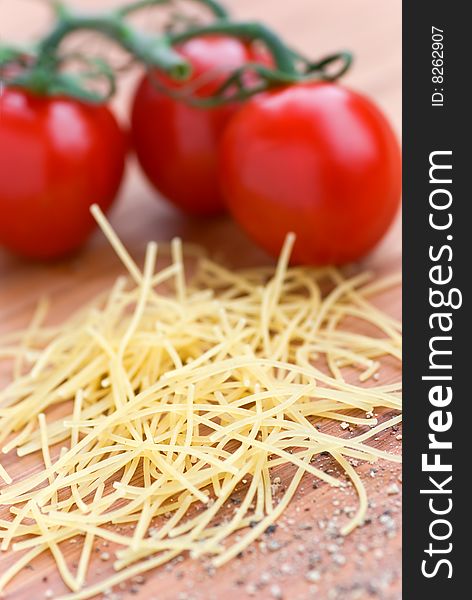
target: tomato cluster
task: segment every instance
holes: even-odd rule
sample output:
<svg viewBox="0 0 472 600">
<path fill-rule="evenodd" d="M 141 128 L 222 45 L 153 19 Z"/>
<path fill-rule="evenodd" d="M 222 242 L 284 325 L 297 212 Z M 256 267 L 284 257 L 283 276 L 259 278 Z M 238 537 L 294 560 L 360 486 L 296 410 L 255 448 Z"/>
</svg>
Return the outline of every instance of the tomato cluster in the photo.
<svg viewBox="0 0 472 600">
<path fill-rule="evenodd" d="M 272 59 L 252 43 L 230 36 L 212 34 L 195 38 L 179 44 L 176 49 L 192 66 L 192 78 L 180 84 L 155 71 L 148 71 L 136 89 L 131 114 L 131 137 L 140 165 L 155 189 L 180 209 L 193 215 L 210 216 L 228 210 L 250 237 L 274 256 L 279 252 L 286 234 L 292 230 L 297 236 L 293 257 L 294 262 L 313 264 L 340 263 L 356 260 L 372 249 L 388 229 L 399 207 L 401 181 L 401 160 L 398 142 L 387 120 L 370 100 L 334 82 L 295 83 L 260 93 L 244 102 L 229 102 L 212 109 L 191 106 L 173 93 L 193 84 L 197 98 L 210 97 L 233 71 L 251 62 L 270 66 Z M 0 97 L 0 244 L 26 256 L 41 258 L 59 257 L 79 247 L 94 228 L 88 209 L 93 202 L 107 210 L 117 194 L 123 174 L 127 149 L 126 137 L 108 107 L 65 97 L 37 96 L 25 90 L 7 87 Z"/>
</svg>

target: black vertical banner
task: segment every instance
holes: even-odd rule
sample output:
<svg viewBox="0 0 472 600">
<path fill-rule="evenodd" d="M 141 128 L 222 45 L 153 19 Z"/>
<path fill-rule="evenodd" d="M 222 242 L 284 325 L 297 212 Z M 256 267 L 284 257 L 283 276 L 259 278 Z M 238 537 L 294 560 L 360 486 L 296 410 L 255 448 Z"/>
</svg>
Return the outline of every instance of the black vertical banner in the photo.
<svg viewBox="0 0 472 600">
<path fill-rule="evenodd" d="M 404 260 L 404 379 L 405 395 L 404 464 L 404 524 L 403 587 L 405 600 L 461 599 L 472 596 L 468 583 L 471 572 L 469 542 L 471 538 L 472 474 L 471 462 L 472 420 L 472 369 L 470 339 L 472 328 L 469 307 L 472 247 L 472 164 L 470 78 L 468 43 L 471 37 L 470 22 L 466 15 L 467 2 L 422 1 L 403 2 L 403 54 Z"/>
</svg>

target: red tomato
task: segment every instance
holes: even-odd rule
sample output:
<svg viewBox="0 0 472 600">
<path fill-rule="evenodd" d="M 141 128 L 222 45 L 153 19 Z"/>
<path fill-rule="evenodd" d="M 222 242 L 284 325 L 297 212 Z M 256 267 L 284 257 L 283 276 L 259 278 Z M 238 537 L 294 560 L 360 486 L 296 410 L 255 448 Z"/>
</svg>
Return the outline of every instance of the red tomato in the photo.
<svg viewBox="0 0 472 600">
<path fill-rule="evenodd" d="M 34 96 L 22 90 L 5 89 L 0 99 L 0 244 L 24 256 L 42 259 L 59 257 L 77 249 L 94 229 L 95 224 L 88 207 L 95 202 L 105 210 L 109 208 L 117 193 L 123 176 L 126 150 L 125 138 L 114 116 L 106 106 L 86 104 L 73 99 Z"/>
<path fill-rule="evenodd" d="M 401 188 L 401 159 L 399 145 L 389 124 L 377 107 L 368 99 L 339 85 L 328 83 L 317 83 L 292 86 L 255 97 L 243 107 L 230 123 L 222 140 L 220 158 L 222 187 L 230 211 L 243 228 L 257 243 L 275 256 L 279 253 L 287 232 L 293 231 L 297 236 L 293 257 L 295 263 L 315 264 L 344 263 L 358 259 L 371 250 L 387 231 L 399 207 Z"/>
<path fill-rule="evenodd" d="M 139 162 L 150 181 L 163 196 L 185 212 L 200 216 L 215 215 L 225 210 L 218 183 L 217 166 L 218 145 L 224 128 L 239 106 L 234 104 L 211 109 L 196 108 L 168 96 L 157 89 L 152 75 L 145 75 L 136 91 L 132 112 L 132 130 L 134 145 Z M 270 64 L 269 58 L 251 45 L 235 38 L 216 35 L 208 35 L 203 37 L 191 39 L 176 48 L 192 65 L 192 77 L 183 83 L 178 84 L 159 78 L 160 83 L 177 90 L 195 85 L 195 94 L 199 97 L 207 97 L 213 94 L 234 70 L 249 62 L 257 61 Z"/>
</svg>

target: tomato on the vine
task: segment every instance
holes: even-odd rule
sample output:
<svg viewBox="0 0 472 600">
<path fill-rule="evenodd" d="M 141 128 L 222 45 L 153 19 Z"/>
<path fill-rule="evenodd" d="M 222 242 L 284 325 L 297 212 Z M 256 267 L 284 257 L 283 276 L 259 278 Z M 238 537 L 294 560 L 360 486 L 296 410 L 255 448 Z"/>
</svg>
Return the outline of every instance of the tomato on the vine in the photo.
<svg viewBox="0 0 472 600">
<path fill-rule="evenodd" d="M 81 246 L 96 226 L 88 208 L 95 202 L 105 211 L 110 207 L 118 191 L 123 175 L 127 145 L 125 137 L 111 111 L 104 105 L 93 105 L 70 98 L 37 96 L 23 90 L 6 88 L 0 96 L 0 244 L 24 256 L 41 259 L 55 258 L 68 254 Z"/>
<path fill-rule="evenodd" d="M 218 145 L 222 134 L 229 120 L 239 108 L 239 104 L 231 103 L 210 109 L 194 107 L 159 90 L 155 81 L 176 92 L 191 88 L 195 97 L 204 98 L 212 96 L 234 70 L 250 62 L 258 62 L 270 66 L 271 58 L 252 43 L 242 41 L 234 37 L 213 34 L 190 39 L 176 47 L 179 53 L 188 60 L 192 68 L 191 78 L 182 83 L 177 83 L 157 73 L 145 74 L 135 93 L 132 111 L 132 131 L 134 146 L 138 159 L 149 180 L 164 197 L 187 213 L 199 216 L 213 216 L 225 210 L 218 183 L 217 161 Z"/>
<path fill-rule="evenodd" d="M 6 88 L 0 99 L 0 244 L 24 256 L 41 259 L 55 258 L 66 255 L 81 246 L 94 229 L 95 223 L 89 211 L 90 204 L 97 203 L 106 211 L 115 199 L 123 176 L 127 146 L 125 137 L 114 116 L 106 106 L 89 104 L 72 99 L 36 96 L 23 90 Z"/>
<path fill-rule="evenodd" d="M 401 190 L 401 160 L 399 144 L 386 118 L 370 100 L 337 84 L 322 82 L 296 85 L 256 96 L 245 104 L 227 127 L 220 149 L 221 184 L 230 212 L 250 237 L 272 254 L 278 255 L 287 232 L 293 231 L 297 237 L 293 254 L 293 262 L 310 264 L 345 263 L 361 258 L 377 244 L 392 223 L 399 206 Z"/>
</svg>

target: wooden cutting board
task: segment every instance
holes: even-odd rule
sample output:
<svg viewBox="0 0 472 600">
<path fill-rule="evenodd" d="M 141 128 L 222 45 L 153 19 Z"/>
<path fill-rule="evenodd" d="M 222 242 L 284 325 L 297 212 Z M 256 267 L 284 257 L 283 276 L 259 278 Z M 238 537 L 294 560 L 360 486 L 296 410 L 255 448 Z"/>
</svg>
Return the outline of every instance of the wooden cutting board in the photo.
<svg viewBox="0 0 472 600">
<path fill-rule="evenodd" d="M 356 499 L 323 485 L 314 490 L 312 478 L 307 476 L 274 533 L 266 535 L 241 557 L 214 573 L 203 565 L 186 558 L 128 583 L 108 597 L 113 599 L 170 600 L 273 599 L 302 600 L 313 598 L 321 600 L 398 600 L 401 595 L 401 468 L 381 462 L 358 467 L 367 485 L 370 500 L 369 521 L 343 541 L 333 533 L 333 525 L 342 520 L 344 506 L 355 505 Z M 228 3 L 240 18 L 262 18 L 282 33 L 294 46 L 315 57 L 344 48 L 354 50 L 357 60 L 346 82 L 376 99 L 399 132 L 401 120 L 401 1 L 351 0 L 234 0 Z M 60 321 L 82 302 L 107 286 L 122 269 L 101 235 L 97 234 L 83 252 L 70 260 L 53 264 L 33 264 L 18 259 L 0 250 L 0 333 L 25 326 L 40 295 L 49 295 L 54 301 L 54 320 Z M 169 207 L 150 189 L 132 163 L 118 203 L 111 216 L 112 223 L 133 254 L 140 258 L 148 239 L 168 240 L 177 235 L 188 241 L 204 244 L 215 256 L 235 265 L 267 263 L 270 259 L 251 244 L 229 220 L 196 221 L 184 217 Z M 66 592 L 49 555 L 45 554 L 26 568 L 8 587 L 4 597 L 10 600 L 39 600 Z M 43 3 L 24 0 L 1 0 L 0 5 L 0 39 L 21 40 L 41 30 L 45 15 Z M 401 268 L 401 235 L 399 218 L 386 239 L 360 268 L 373 268 L 378 275 Z M 401 291 L 397 288 L 376 299 L 376 303 L 396 317 L 401 317 Z M 91 567 L 91 581 L 100 580 L 111 568 L 111 561 L 101 560 L 110 549 L 99 545 Z M 10 474 L 30 472 L 38 466 L 38 457 L 30 457 L 20 463 L 12 453 L 3 461 Z M 400 453 L 400 431 L 385 430 L 374 442 L 377 446 L 395 453 Z M 125 77 L 116 105 L 122 115 L 126 115 L 127 93 L 137 74 Z M 86 8 L 117 5 L 111 0 L 75 0 L 75 4 Z M 382 369 L 382 381 L 386 383 L 400 379 L 400 372 L 393 367 Z M 70 565 L 77 560 L 80 544 L 70 543 L 65 552 Z M 0 574 L 13 560 L 12 554 L 0 555 Z M 5 518 L 6 509 L 0 507 L 0 518 Z"/>
</svg>

